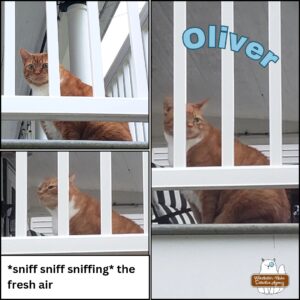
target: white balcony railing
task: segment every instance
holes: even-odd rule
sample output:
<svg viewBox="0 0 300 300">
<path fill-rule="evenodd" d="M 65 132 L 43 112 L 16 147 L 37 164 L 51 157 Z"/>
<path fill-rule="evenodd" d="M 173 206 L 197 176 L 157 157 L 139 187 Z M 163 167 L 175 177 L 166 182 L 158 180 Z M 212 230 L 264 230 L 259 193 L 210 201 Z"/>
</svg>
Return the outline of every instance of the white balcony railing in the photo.
<svg viewBox="0 0 300 300">
<path fill-rule="evenodd" d="M 105 96 L 104 85 L 104 77 L 102 71 L 100 29 L 97 2 L 87 1 L 88 26 L 92 84 L 94 93 L 93 97 L 60 97 L 58 43 L 57 7 L 55 2 L 46 1 L 46 19 L 47 31 L 47 40 L 49 67 L 49 96 L 41 97 L 15 96 L 15 76 L 15 1 L 5 1 L 4 54 L 4 93 L 2 97 L 2 120 L 66 120 L 70 121 L 74 120 L 123 121 L 148 123 L 148 89 L 146 63 L 147 58 L 144 51 L 145 39 L 141 29 L 137 3 L 127 2 L 128 9 L 130 48 L 130 73 L 125 67 L 117 72 L 123 72 L 124 92 L 119 88 L 119 94 L 114 94 L 112 98 Z M 148 126 L 132 123 L 130 127 L 134 141 L 148 142 Z M 119 87 L 122 82 L 119 80 Z M 130 94 L 129 90 L 134 90 Z"/>
<path fill-rule="evenodd" d="M 144 233 L 138 234 L 112 234 L 112 203 L 111 152 L 100 152 L 100 187 L 101 195 L 100 200 L 101 212 L 101 234 L 97 235 L 69 235 L 69 152 L 57 152 L 58 201 L 58 236 L 27 236 L 28 213 L 27 208 L 27 152 L 16 152 L 16 207 L 15 230 L 15 236 L 11 237 L 2 237 L 2 254 L 70 253 L 109 253 L 113 252 L 124 253 L 147 253 L 148 247 L 148 152 L 142 154 L 141 164 L 143 171 L 143 227 Z"/>
<path fill-rule="evenodd" d="M 228 49 L 221 50 L 222 106 L 222 163 L 220 167 L 186 168 L 186 135 L 185 131 L 186 117 L 185 113 L 187 92 L 186 93 L 187 80 L 186 49 L 182 42 L 182 34 L 186 28 L 186 2 L 174 2 L 174 45 L 174 55 L 173 59 L 174 69 L 174 77 L 173 81 L 174 91 L 174 122 L 173 167 L 159 168 L 152 169 L 152 189 L 196 188 L 211 189 L 220 188 L 224 189 L 228 188 L 269 187 L 295 187 L 299 185 L 298 171 L 299 165 L 282 165 L 282 125 L 281 60 L 269 66 L 269 115 L 270 145 L 269 150 L 270 166 L 234 166 L 234 65 L 233 52 Z M 281 18 L 281 2 L 269 2 L 268 6 L 269 18 L 269 48 L 280 55 L 281 41 L 281 32 L 280 28 Z M 229 30 L 233 31 L 233 21 L 234 15 L 233 2 L 221 2 L 221 22 L 229 26 Z"/>
</svg>

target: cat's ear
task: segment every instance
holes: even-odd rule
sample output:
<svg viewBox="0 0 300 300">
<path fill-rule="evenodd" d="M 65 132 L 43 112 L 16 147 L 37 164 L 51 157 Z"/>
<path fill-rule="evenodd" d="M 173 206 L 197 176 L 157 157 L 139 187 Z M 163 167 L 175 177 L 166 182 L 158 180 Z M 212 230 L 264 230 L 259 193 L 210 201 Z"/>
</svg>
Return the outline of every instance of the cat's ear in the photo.
<svg viewBox="0 0 300 300">
<path fill-rule="evenodd" d="M 275 262 L 275 258 L 273 258 L 274 263 Z"/>
<path fill-rule="evenodd" d="M 170 111 L 172 109 L 173 105 L 173 101 L 172 97 L 168 96 L 166 96 L 164 100 L 164 113 L 166 116 L 166 113 Z"/>
<path fill-rule="evenodd" d="M 71 175 L 70 174 L 69 179 L 70 183 L 75 183 L 76 176 L 75 173 Z"/>
<path fill-rule="evenodd" d="M 264 258 L 262 258 L 262 262 L 264 262 Z"/>
<path fill-rule="evenodd" d="M 23 48 L 22 47 L 19 51 L 21 57 L 24 64 L 25 64 L 26 61 L 32 54 L 25 49 Z"/>
<path fill-rule="evenodd" d="M 194 103 L 193 106 L 199 110 L 203 110 L 203 108 L 205 108 L 207 104 L 208 100 L 209 99 L 206 99 L 202 100 L 202 101 L 198 103 Z"/>
</svg>

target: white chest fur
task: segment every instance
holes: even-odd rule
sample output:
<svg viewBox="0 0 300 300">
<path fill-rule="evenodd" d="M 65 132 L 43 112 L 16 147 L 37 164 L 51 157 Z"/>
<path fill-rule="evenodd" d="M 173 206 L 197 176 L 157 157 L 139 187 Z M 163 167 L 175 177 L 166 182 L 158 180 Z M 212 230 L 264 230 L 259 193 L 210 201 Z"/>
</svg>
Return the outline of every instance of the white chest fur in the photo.
<svg viewBox="0 0 300 300">
<path fill-rule="evenodd" d="M 48 83 L 40 86 L 37 86 L 29 83 L 30 88 L 31 86 L 32 92 L 32 96 L 48 96 L 49 94 L 49 87 Z"/>
<path fill-rule="evenodd" d="M 59 140 L 63 139 L 61 134 L 54 125 L 55 124 L 51 121 L 42 121 L 42 125 L 43 129 L 45 132 L 48 139 L 54 139 Z M 32 96 L 48 96 L 49 94 L 49 87 L 48 83 L 41 86 L 37 86 L 32 84 L 29 84 L 32 90 Z"/>
<path fill-rule="evenodd" d="M 164 135 L 168 145 L 168 157 L 170 166 L 173 166 L 173 136 L 170 135 L 165 132 L 164 131 Z M 188 139 L 186 143 L 186 152 L 188 152 L 194 145 L 198 144 L 201 140 L 201 139 L 202 138 L 198 137 L 193 139 Z"/>
<path fill-rule="evenodd" d="M 52 224 L 53 232 L 56 236 L 58 233 L 58 209 L 57 206 L 54 210 L 48 209 L 48 210 L 52 216 Z M 73 198 L 69 201 L 69 220 L 70 220 L 78 213 L 80 209 L 75 207 L 75 202 Z"/>
</svg>

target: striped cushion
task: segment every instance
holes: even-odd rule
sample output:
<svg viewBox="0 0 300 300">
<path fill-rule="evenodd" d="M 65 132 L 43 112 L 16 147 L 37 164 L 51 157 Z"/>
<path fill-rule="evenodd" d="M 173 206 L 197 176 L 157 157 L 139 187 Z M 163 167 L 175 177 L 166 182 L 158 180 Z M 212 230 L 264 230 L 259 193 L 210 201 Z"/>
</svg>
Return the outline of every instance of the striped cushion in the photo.
<svg viewBox="0 0 300 300">
<path fill-rule="evenodd" d="M 27 236 L 43 236 L 45 235 L 32 230 L 27 230 Z"/>
<path fill-rule="evenodd" d="M 185 198 L 180 192 L 179 190 L 174 190 L 168 191 L 153 191 L 152 194 L 152 213 L 153 211 L 152 220 L 153 223 L 164 224 L 195 224 L 196 222 L 191 211 L 189 204 Z M 161 167 L 152 163 L 152 168 Z"/>
</svg>

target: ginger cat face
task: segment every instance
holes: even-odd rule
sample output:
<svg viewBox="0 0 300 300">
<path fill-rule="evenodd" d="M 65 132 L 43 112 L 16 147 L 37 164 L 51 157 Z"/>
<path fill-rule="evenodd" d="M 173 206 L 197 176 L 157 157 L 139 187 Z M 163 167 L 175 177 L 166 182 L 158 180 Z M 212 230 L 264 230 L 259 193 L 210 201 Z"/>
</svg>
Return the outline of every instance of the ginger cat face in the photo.
<svg viewBox="0 0 300 300">
<path fill-rule="evenodd" d="M 203 109 L 207 102 L 207 98 L 199 103 L 188 103 L 186 111 L 186 120 L 187 134 L 186 132 L 187 139 L 203 138 L 206 132 L 207 123 L 203 116 Z M 173 105 L 170 98 L 166 98 L 164 105 L 164 130 L 168 135 L 173 136 Z"/>
<path fill-rule="evenodd" d="M 49 209 L 53 210 L 57 207 L 58 201 L 58 182 L 57 178 L 48 178 L 38 187 L 38 191 L 37 192 L 40 200 L 43 205 Z M 72 195 L 72 194 L 76 188 L 74 184 L 75 176 L 74 174 L 70 176 L 69 181 L 69 194 Z"/>
<path fill-rule="evenodd" d="M 24 70 L 23 68 L 25 78 L 28 82 L 37 86 L 40 86 L 45 84 L 48 83 L 48 57 L 47 53 L 40 53 L 33 55 L 27 51 L 23 48 L 21 48 L 20 51 L 21 56 L 24 66 Z"/>
</svg>

